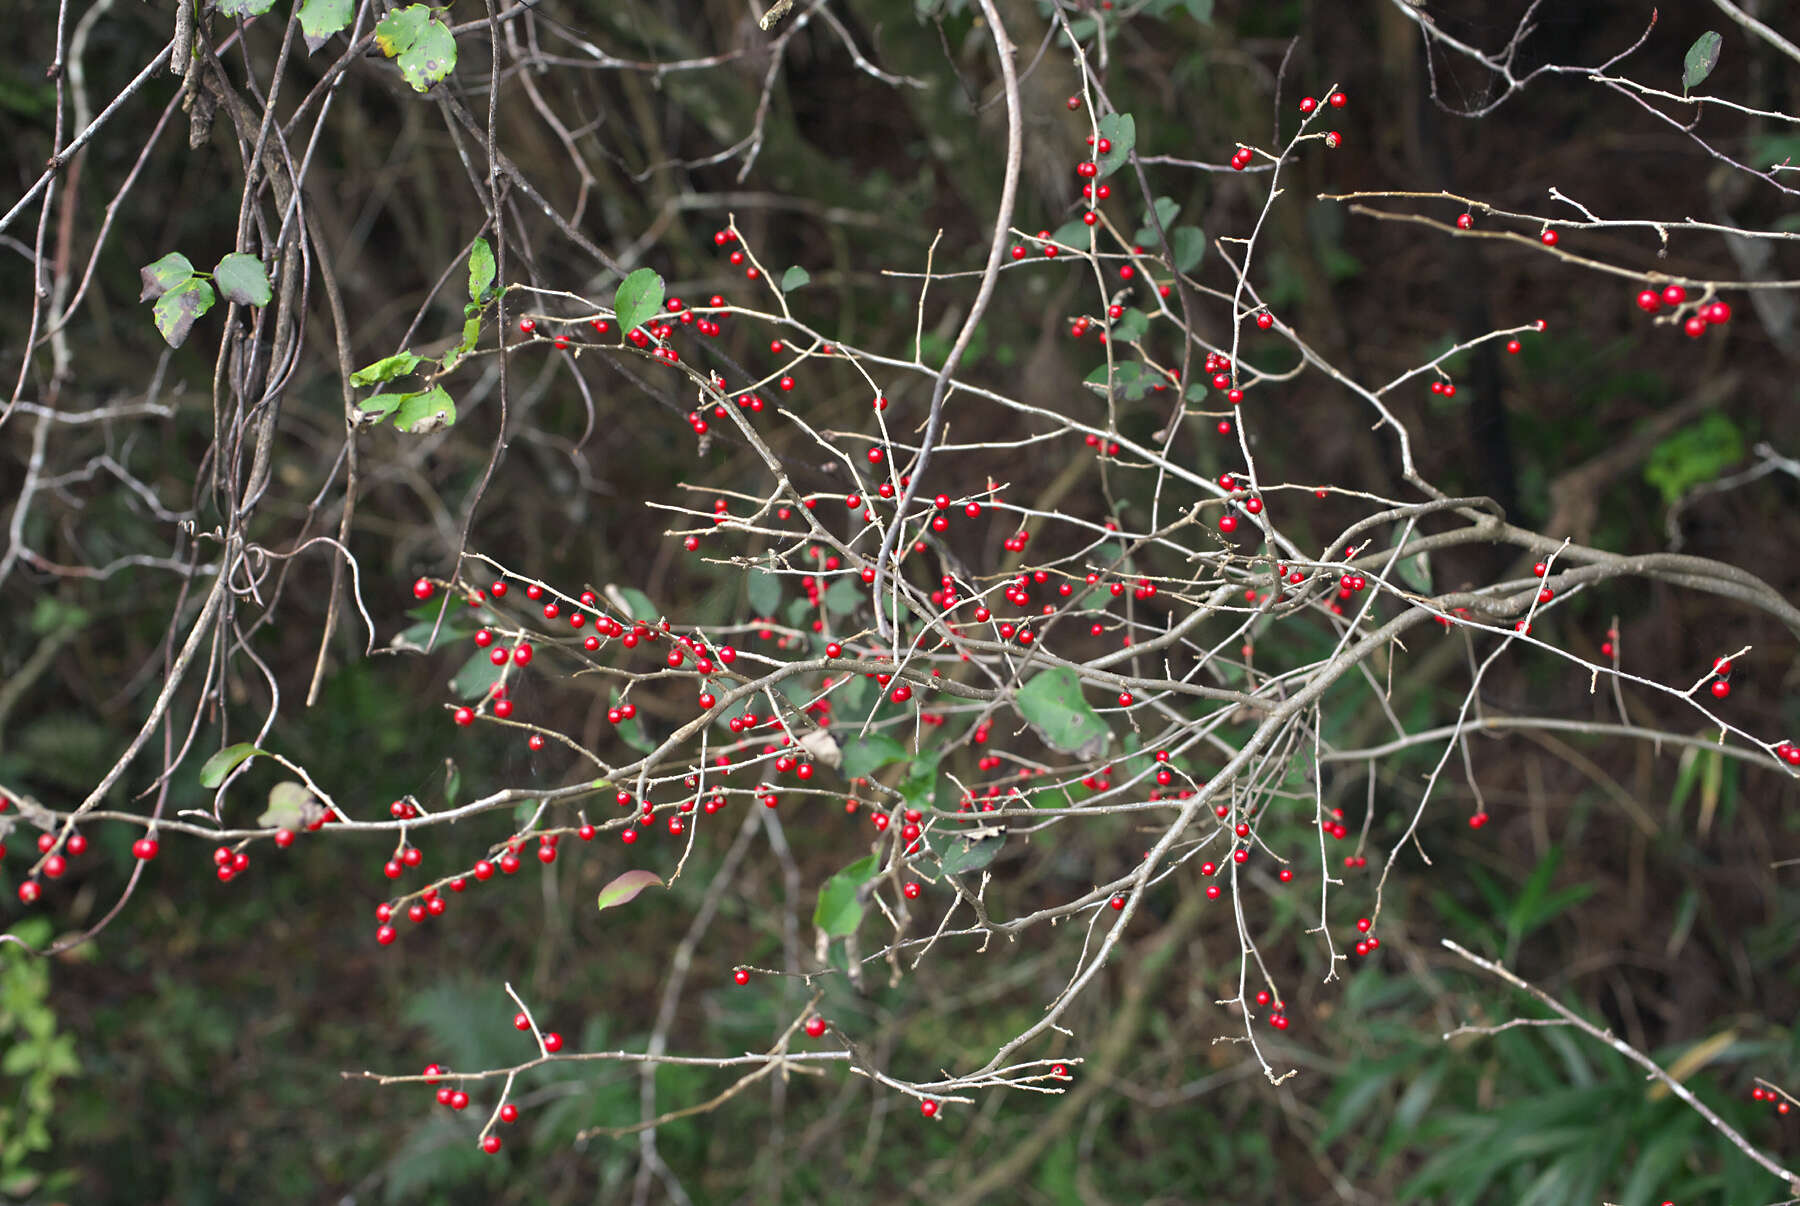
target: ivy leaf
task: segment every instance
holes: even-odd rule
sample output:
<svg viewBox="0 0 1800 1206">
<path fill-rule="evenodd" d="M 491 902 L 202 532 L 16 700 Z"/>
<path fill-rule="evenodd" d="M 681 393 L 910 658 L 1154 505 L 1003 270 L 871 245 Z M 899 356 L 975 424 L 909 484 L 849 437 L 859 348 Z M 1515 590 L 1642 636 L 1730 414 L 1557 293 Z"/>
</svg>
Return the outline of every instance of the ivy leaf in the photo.
<svg viewBox="0 0 1800 1206">
<path fill-rule="evenodd" d="M 139 270 L 143 285 L 139 301 L 148 301 L 163 295 L 191 278 L 195 272 L 191 263 L 183 254 L 171 252 Z"/>
<path fill-rule="evenodd" d="M 456 420 L 456 405 L 442 386 L 435 386 L 426 391 L 400 395 L 399 404 L 393 418 L 395 426 L 409 434 L 420 435 L 428 434 L 453 426 Z"/>
<path fill-rule="evenodd" d="M 635 869 L 621 873 L 599 891 L 597 903 L 600 911 L 627 903 L 648 888 L 666 886 L 660 877 L 647 870 Z"/>
<path fill-rule="evenodd" d="M 897 740 L 884 734 L 872 733 L 844 747 L 842 773 L 848 779 L 864 778 L 884 765 L 907 760 L 908 755 L 905 749 Z"/>
<path fill-rule="evenodd" d="M 1100 137 L 1108 139 L 1111 144 L 1110 150 L 1098 160 L 1099 169 L 1098 176 L 1103 178 L 1111 175 L 1126 163 L 1135 145 L 1135 123 L 1131 114 L 1109 114 L 1099 118 L 1098 127 Z"/>
<path fill-rule="evenodd" d="M 1083 697 L 1080 681 L 1072 670 L 1066 667 L 1056 667 L 1039 673 L 1016 692 L 1015 705 L 1045 743 L 1054 749 L 1086 758 L 1096 756 L 1105 746 L 1110 737 L 1110 730 Z"/>
<path fill-rule="evenodd" d="M 872 854 L 851 864 L 834 875 L 821 887 L 813 919 L 814 925 L 830 938 L 847 937 L 855 932 L 863 917 L 865 905 L 859 898 L 860 888 L 873 877 L 877 868 L 877 857 Z"/>
<path fill-rule="evenodd" d="M 309 53 L 316 52 L 330 36 L 341 31 L 349 25 L 353 14 L 352 0 L 304 0 L 300 7 L 298 14 L 302 32 L 307 44 Z"/>
<path fill-rule="evenodd" d="M 269 302 L 273 293 L 264 266 L 255 256 L 244 253 L 231 253 L 221 259 L 214 270 L 214 282 L 227 300 L 237 304 L 264 308 Z"/>
<path fill-rule="evenodd" d="M 469 294 L 471 301 L 478 302 L 484 298 L 496 277 L 496 261 L 492 250 L 486 239 L 478 237 L 474 242 L 469 257 Z"/>
<path fill-rule="evenodd" d="M 1203 231 L 1196 227 L 1185 226 L 1174 229 L 1172 237 L 1172 249 L 1177 270 L 1183 273 L 1190 273 L 1203 259 L 1206 248 L 1206 239 Z"/>
<path fill-rule="evenodd" d="M 420 357 L 407 350 L 384 358 L 353 373 L 350 378 L 351 386 L 360 387 L 387 382 L 411 373 L 421 361 Z"/>
<path fill-rule="evenodd" d="M 810 283 L 810 274 L 802 267 L 797 265 L 789 268 L 784 272 L 780 286 L 782 292 L 787 293 L 798 289 Z"/>
<path fill-rule="evenodd" d="M 230 773 L 245 760 L 268 753 L 251 743 L 238 743 L 220 750 L 207 759 L 200 771 L 199 780 L 202 787 L 214 788 L 220 785 Z"/>
<path fill-rule="evenodd" d="M 427 5 L 416 4 L 390 12 L 376 27 L 375 38 L 378 48 L 388 57 L 396 59 L 403 79 L 418 92 L 424 92 L 454 69 L 457 53 L 454 38 L 449 29 Z"/>
<path fill-rule="evenodd" d="M 251 18 L 265 14 L 273 8 L 275 0 L 217 0 L 217 11 L 226 17 Z"/>
<path fill-rule="evenodd" d="M 288 780 L 277 783 L 270 789 L 268 806 L 258 819 L 258 825 L 267 828 L 284 828 L 292 830 L 302 828 L 306 822 L 308 806 L 312 799 L 312 793 L 304 784 L 297 781 Z"/>
<path fill-rule="evenodd" d="M 186 339 L 195 321 L 211 308 L 215 300 L 214 292 L 208 282 L 190 277 L 162 295 L 153 308 L 153 317 L 157 328 L 171 347 L 179 347 Z"/>
<path fill-rule="evenodd" d="M 658 312 L 664 299 L 664 280 L 649 268 L 640 268 L 629 274 L 618 286 L 614 300 L 614 310 L 622 336 L 642 325 Z"/>
<path fill-rule="evenodd" d="M 773 616 L 781 603 L 781 584 L 777 575 L 761 567 L 751 568 L 746 577 L 747 592 L 751 606 L 758 616 Z"/>
<path fill-rule="evenodd" d="M 1719 33 L 1709 30 L 1696 39 L 1686 54 L 1684 62 L 1683 84 L 1684 94 L 1706 80 L 1716 67 L 1722 48 L 1722 37 Z"/>
</svg>

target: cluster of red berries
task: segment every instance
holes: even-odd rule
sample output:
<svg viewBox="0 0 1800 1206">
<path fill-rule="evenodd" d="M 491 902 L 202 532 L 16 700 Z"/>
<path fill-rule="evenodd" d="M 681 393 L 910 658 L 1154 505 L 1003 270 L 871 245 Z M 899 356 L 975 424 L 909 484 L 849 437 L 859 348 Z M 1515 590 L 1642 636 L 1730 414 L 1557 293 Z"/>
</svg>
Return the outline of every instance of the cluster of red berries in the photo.
<svg viewBox="0 0 1800 1206">
<path fill-rule="evenodd" d="M 1682 323 L 1683 332 L 1693 339 L 1703 335 L 1710 326 L 1721 326 L 1729 322 L 1732 315 L 1731 307 L 1722 300 L 1698 303 Z M 1689 305 L 1686 288 L 1678 284 L 1669 284 L 1659 291 L 1648 287 L 1636 295 L 1638 308 L 1646 313 L 1654 314 L 1666 307 L 1679 313 L 1682 308 Z"/>
<path fill-rule="evenodd" d="M 1731 691 L 1729 677 L 1733 667 L 1731 661 L 1726 658 L 1717 658 L 1712 667 L 1713 680 L 1710 686 L 1711 694 L 1716 698 L 1722 700 L 1728 697 Z"/>
<path fill-rule="evenodd" d="M 1776 1113 L 1782 1116 L 1790 1114 L 1790 1102 L 1778 1091 L 1757 1085 L 1752 1087 L 1751 1094 L 1752 1100 L 1769 1102 L 1773 1104 Z"/>
</svg>

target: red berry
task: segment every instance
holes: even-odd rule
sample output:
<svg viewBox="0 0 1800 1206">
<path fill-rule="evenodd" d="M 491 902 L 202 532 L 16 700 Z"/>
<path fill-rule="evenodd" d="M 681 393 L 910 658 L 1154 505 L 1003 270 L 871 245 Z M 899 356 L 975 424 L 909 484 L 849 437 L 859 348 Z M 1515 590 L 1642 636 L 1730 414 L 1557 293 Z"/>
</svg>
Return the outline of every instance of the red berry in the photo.
<svg viewBox="0 0 1800 1206">
<path fill-rule="evenodd" d="M 825 1034 L 827 1027 L 825 1020 L 821 1016 L 813 1015 L 807 1019 L 804 1025 L 805 1032 L 809 1037 L 818 1038 Z"/>
<path fill-rule="evenodd" d="M 1546 228 L 1540 235 L 1540 240 L 1545 246 L 1552 247 L 1556 246 L 1559 241 L 1559 233 L 1554 229 Z"/>
<path fill-rule="evenodd" d="M 1729 696 L 1731 689 L 1729 683 L 1724 679 L 1717 679 L 1711 685 L 1710 689 L 1715 698 L 1723 700 Z"/>
<path fill-rule="evenodd" d="M 557 1032 L 545 1032 L 542 1037 L 543 1046 L 546 1052 L 553 1053 L 560 1051 L 563 1045 L 563 1038 Z"/>
<path fill-rule="evenodd" d="M 927 1118 L 933 1117 L 937 1114 L 939 1106 L 937 1102 L 927 1099 L 920 1102 L 920 1111 L 923 1116 Z"/>
<path fill-rule="evenodd" d="M 413 592 L 418 599 L 427 600 L 433 596 L 434 586 L 428 579 L 421 577 L 413 585 Z"/>
<path fill-rule="evenodd" d="M 504 1123 L 511 1123 L 516 1122 L 519 1112 L 517 1106 L 511 1103 L 506 1103 L 499 1108 L 498 1115 L 499 1120 Z"/>
<path fill-rule="evenodd" d="M 499 1136 L 495 1134 L 490 1134 L 482 1138 L 480 1145 L 482 1150 L 489 1155 L 494 1154 L 501 1150 L 502 1142 Z"/>
<path fill-rule="evenodd" d="M 748 970 L 740 968 L 734 971 L 733 978 L 736 984 L 740 986 L 747 985 L 750 979 L 750 974 Z"/>
<path fill-rule="evenodd" d="M 159 843 L 153 838 L 145 837 L 134 842 L 132 848 L 133 855 L 141 861 L 150 861 L 157 857 L 159 850 Z"/>
</svg>

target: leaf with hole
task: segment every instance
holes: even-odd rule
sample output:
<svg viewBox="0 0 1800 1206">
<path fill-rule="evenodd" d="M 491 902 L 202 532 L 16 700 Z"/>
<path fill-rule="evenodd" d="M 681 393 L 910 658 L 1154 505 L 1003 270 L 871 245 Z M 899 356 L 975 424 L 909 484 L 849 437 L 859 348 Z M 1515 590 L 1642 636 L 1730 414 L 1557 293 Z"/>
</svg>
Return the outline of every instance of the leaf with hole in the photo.
<svg viewBox="0 0 1800 1206">
<path fill-rule="evenodd" d="M 358 403 L 356 419 L 359 424 L 367 425 L 379 422 L 392 413 L 400 404 L 403 394 L 377 394 Z"/>
<path fill-rule="evenodd" d="M 353 0 L 304 0 L 299 9 L 298 16 L 309 53 L 316 52 L 330 37 L 346 28 L 353 17 Z"/>
<path fill-rule="evenodd" d="M 600 911 L 628 903 L 648 888 L 665 886 L 664 881 L 652 872 L 639 868 L 621 873 L 602 888 L 598 895 L 597 904 Z"/>
<path fill-rule="evenodd" d="M 1100 118 L 1098 124 L 1099 136 L 1111 142 L 1110 150 L 1098 159 L 1099 177 L 1104 178 L 1113 174 L 1126 163 L 1135 145 L 1135 122 L 1131 114 L 1107 114 Z"/>
<path fill-rule="evenodd" d="M 360 387 L 387 382 L 411 373 L 421 361 L 420 357 L 407 350 L 377 361 L 353 373 L 349 379 L 352 386 Z"/>
<path fill-rule="evenodd" d="M 221 294 L 230 302 L 257 307 L 266 307 L 273 295 L 264 265 L 254 256 L 243 253 L 231 253 L 221 258 L 214 271 L 214 282 Z"/>
<path fill-rule="evenodd" d="M 629 274 L 617 287 L 614 300 L 614 311 L 622 337 L 658 314 L 664 299 L 664 283 L 662 278 L 650 268 L 640 268 Z"/>
<path fill-rule="evenodd" d="M 876 855 L 869 855 L 849 865 L 834 875 L 821 887 L 813 919 L 815 926 L 830 938 L 846 937 L 854 933 L 860 924 L 866 907 L 859 897 L 860 890 L 875 874 L 877 867 Z"/>
<path fill-rule="evenodd" d="M 1708 31 L 1699 36 L 1686 53 L 1684 61 L 1683 84 L 1684 94 L 1705 81 L 1717 66 L 1722 47 L 1722 36 L 1715 31 Z"/>
<path fill-rule="evenodd" d="M 312 800 L 312 793 L 302 782 L 289 780 L 277 783 L 270 789 L 267 807 L 258 819 L 258 825 L 267 828 L 284 828 L 292 830 L 304 827 L 307 815 L 307 806 Z"/>
<path fill-rule="evenodd" d="M 811 279 L 810 275 L 806 269 L 797 265 L 788 268 L 784 273 L 781 280 L 780 286 L 782 293 L 788 293 L 803 287 L 810 283 Z"/>
<path fill-rule="evenodd" d="M 193 277 L 194 270 L 190 261 L 180 253 L 170 253 L 139 269 L 143 287 L 139 298 L 140 302 L 158 298 Z"/>
<path fill-rule="evenodd" d="M 253 757 L 267 753 L 252 743 L 239 743 L 221 749 L 206 760 L 200 771 L 199 780 L 202 787 L 213 788 L 219 786 L 238 765 Z"/>
<path fill-rule="evenodd" d="M 170 347 L 179 347 L 185 341 L 194 323 L 211 308 L 215 300 L 214 291 L 207 282 L 190 277 L 165 293 L 157 300 L 153 308 L 153 317 L 156 327 Z"/>
<path fill-rule="evenodd" d="M 394 425 L 402 431 L 416 435 L 428 434 L 448 428 L 456 422 L 456 405 L 442 386 L 435 386 L 426 391 L 401 395 L 399 404 L 393 416 Z"/>
<path fill-rule="evenodd" d="M 496 263 L 493 251 L 485 238 L 478 237 L 474 240 L 469 257 L 469 295 L 472 302 L 480 302 L 486 295 L 496 277 Z"/>
<path fill-rule="evenodd" d="M 902 762 L 908 759 L 907 750 L 897 740 L 884 734 L 871 733 L 849 744 L 844 750 L 842 772 L 846 779 L 865 778 L 881 767 L 896 762 Z"/>
<path fill-rule="evenodd" d="M 456 64 L 457 50 L 453 34 L 428 6 L 415 4 L 391 12 L 376 26 L 375 35 L 376 45 L 388 58 L 395 58 L 403 79 L 418 92 L 425 92 L 434 84 L 447 76 Z"/>
<path fill-rule="evenodd" d="M 1074 671 L 1066 667 L 1055 667 L 1039 673 L 1016 692 L 1015 701 L 1017 709 L 1051 748 L 1085 758 L 1096 756 L 1107 745 L 1111 731 L 1084 698 L 1079 680 Z"/>
</svg>

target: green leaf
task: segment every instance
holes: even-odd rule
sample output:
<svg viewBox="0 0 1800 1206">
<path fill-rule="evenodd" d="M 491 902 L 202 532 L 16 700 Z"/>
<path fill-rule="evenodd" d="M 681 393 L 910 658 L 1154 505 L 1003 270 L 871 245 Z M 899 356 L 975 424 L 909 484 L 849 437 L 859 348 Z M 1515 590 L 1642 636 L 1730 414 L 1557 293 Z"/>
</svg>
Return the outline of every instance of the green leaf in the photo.
<svg viewBox="0 0 1800 1206">
<path fill-rule="evenodd" d="M 1112 366 L 1112 390 L 1121 397 L 1130 400 L 1139 400 L 1147 394 L 1155 382 L 1144 371 L 1142 365 L 1134 361 L 1116 362 Z M 1107 392 L 1108 365 L 1103 364 L 1096 367 L 1084 381 L 1095 392 L 1105 396 Z"/>
<path fill-rule="evenodd" d="M 369 423 L 377 422 L 391 414 L 400 405 L 403 395 L 397 394 L 377 394 L 358 404 L 358 422 Z"/>
<path fill-rule="evenodd" d="M 629 609 L 631 619 L 637 620 L 656 621 L 660 618 L 661 612 L 645 593 L 634 587 L 621 587 L 617 592 Z"/>
<path fill-rule="evenodd" d="M 215 788 L 223 782 L 230 772 L 243 762 L 255 756 L 268 753 L 251 743 L 238 743 L 220 750 L 207 759 L 200 771 L 199 780 L 202 787 Z"/>
<path fill-rule="evenodd" d="M 1129 343 L 1141 341 L 1148 329 L 1148 317 L 1140 310 L 1133 308 L 1125 311 L 1121 317 L 1113 323 L 1109 336 L 1115 343 Z"/>
<path fill-rule="evenodd" d="M 640 717 L 634 714 L 631 718 L 622 721 L 614 727 L 615 731 L 628 746 L 642 753 L 650 753 L 656 748 L 655 744 L 648 736 Z M 616 707 L 622 701 L 619 692 L 613 692 L 612 706 Z"/>
<path fill-rule="evenodd" d="M 492 249 L 485 238 L 478 237 L 473 243 L 469 257 L 469 294 L 471 301 L 478 302 L 485 297 L 496 276 L 496 262 Z"/>
<path fill-rule="evenodd" d="M 425 92 L 435 83 L 446 77 L 455 66 L 457 54 L 454 37 L 447 26 L 425 5 L 415 4 L 389 13 L 376 27 L 375 38 L 378 47 L 388 58 L 395 58 L 403 79 L 418 92 Z"/>
<path fill-rule="evenodd" d="M 1083 697 L 1080 682 L 1073 670 L 1057 666 L 1037 674 L 1015 693 L 1015 706 L 1048 745 L 1057 750 L 1087 758 L 1097 754 L 1105 747 L 1111 732 Z"/>
<path fill-rule="evenodd" d="M 460 793 L 462 778 L 460 770 L 452 761 L 447 760 L 447 768 L 446 781 L 443 794 L 446 807 L 453 807 Z"/>
<path fill-rule="evenodd" d="M 1195 20 L 1202 24 L 1211 24 L 1213 14 L 1214 0 L 1184 0 L 1184 7 Z"/>
<path fill-rule="evenodd" d="M 316 52 L 329 37 L 347 27 L 353 16 L 353 0 L 304 0 L 299 9 L 298 15 L 303 35 L 306 41 L 309 53 Z"/>
<path fill-rule="evenodd" d="M 1705 81 L 1716 67 L 1722 48 L 1722 35 L 1710 30 L 1701 35 L 1690 47 L 1685 56 L 1683 78 L 1684 95 L 1690 90 Z"/>
<path fill-rule="evenodd" d="M 598 895 L 597 904 L 600 911 L 627 903 L 647 888 L 666 886 L 660 877 L 647 870 L 635 869 L 621 873 L 602 888 Z"/>
<path fill-rule="evenodd" d="M 392 421 L 400 430 L 417 435 L 429 434 L 453 426 L 456 420 L 456 409 L 453 401 L 443 387 L 437 385 L 426 391 L 401 395 L 399 404 Z"/>
<path fill-rule="evenodd" d="M 170 347 L 179 347 L 186 339 L 195 321 L 211 308 L 215 300 L 214 292 L 208 282 L 190 277 L 165 293 L 157 300 L 153 309 L 153 316 L 156 327 Z"/>
<path fill-rule="evenodd" d="M 139 270 L 144 287 L 139 297 L 140 302 L 154 299 L 163 295 L 191 278 L 195 272 L 191 263 L 183 254 L 171 252 Z"/>
<path fill-rule="evenodd" d="M 1099 118 L 1098 127 L 1100 137 L 1107 139 L 1111 142 L 1110 150 L 1098 160 L 1099 177 L 1103 178 L 1111 175 L 1126 163 L 1135 145 L 1135 123 L 1131 114 L 1109 114 Z"/>
<path fill-rule="evenodd" d="M 1172 247 L 1176 269 L 1183 273 L 1188 273 L 1198 266 L 1204 256 L 1206 248 L 1206 238 L 1201 228 L 1184 226 L 1174 230 L 1172 236 Z"/>
<path fill-rule="evenodd" d="M 810 274 L 802 267 L 797 265 L 788 268 L 783 275 L 780 286 L 782 292 L 787 293 L 798 289 L 810 283 Z"/>
<path fill-rule="evenodd" d="M 226 17 L 251 18 L 265 14 L 273 8 L 275 0 L 217 0 L 217 11 Z"/>
<path fill-rule="evenodd" d="M 860 924 L 865 908 L 858 895 L 860 888 L 873 877 L 877 868 L 877 857 L 872 854 L 858 860 L 834 875 L 821 887 L 813 919 L 814 925 L 831 938 L 846 937 L 854 933 Z"/>
<path fill-rule="evenodd" d="M 1088 226 L 1077 218 L 1062 225 L 1052 234 L 1052 241 L 1059 245 L 1083 251 L 1091 250 L 1093 233 L 1097 228 Z"/>
<path fill-rule="evenodd" d="M 485 698 L 492 687 L 499 680 L 504 667 L 494 665 L 487 651 L 477 651 L 464 664 L 453 677 L 450 683 L 450 690 L 457 698 L 467 701 L 473 701 Z"/>
<path fill-rule="evenodd" d="M 872 733 L 848 744 L 844 749 L 841 771 L 847 780 L 867 777 L 882 766 L 907 760 L 909 755 L 900 742 L 884 734 Z"/>
<path fill-rule="evenodd" d="M 941 780 L 939 769 L 941 755 L 937 752 L 923 753 L 912 759 L 906 777 L 902 780 L 899 789 L 903 798 L 910 807 L 923 811 L 935 808 L 937 791 Z"/>
<path fill-rule="evenodd" d="M 936 855 L 942 873 L 956 875 L 982 870 L 991 864 L 1005 845 L 1005 834 L 991 832 L 984 836 L 953 835 L 944 850 Z"/>
<path fill-rule="evenodd" d="M 1157 197 L 1154 205 L 1155 215 L 1164 230 L 1169 230 L 1182 207 L 1170 197 Z M 1152 223 L 1150 214 L 1147 210 L 1141 224 L 1134 237 L 1134 243 L 1148 246 L 1156 240 L 1156 225 Z"/>
<path fill-rule="evenodd" d="M 459 350 L 465 353 L 474 349 L 479 340 L 482 322 L 480 316 L 474 316 L 467 319 L 465 323 L 462 342 L 459 346 Z"/>
<path fill-rule="evenodd" d="M 230 253 L 222 258 L 214 269 L 214 282 L 220 292 L 227 300 L 236 304 L 263 307 L 271 301 L 272 292 L 264 265 L 254 256 L 244 253 Z"/>
<path fill-rule="evenodd" d="M 1691 488 L 1717 478 L 1746 456 L 1744 437 L 1736 423 L 1722 411 L 1714 410 L 1698 421 L 1666 437 L 1652 449 L 1643 469 L 1644 480 L 1659 489 L 1666 504 L 1672 504 Z"/>
<path fill-rule="evenodd" d="M 618 286 L 614 300 L 614 310 L 622 337 L 655 316 L 661 308 L 664 297 L 664 281 L 659 275 L 649 268 L 640 268 L 629 274 Z"/>
<path fill-rule="evenodd" d="M 828 588 L 824 597 L 824 605 L 828 613 L 835 615 L 844 615 L 855 611 L 860 605 L 864 596 L 860 582 L 851 577 L 841 577 Z"/>
<path fill-rule="evenodd" d="M 352 386 L 361 387 L 390 381 L 413 372 L 422 359 L 408 350 L 377 361 L 353 373 L 349 379 Z"/>
<path fill-rule="evenodd" d="M 749 601 L 755 614 L 760 617 L 769 617 L 774 615 L 779 607 L 782 593 L 780 580 L 777 575 L 762 567 L 753 567 L 746 574 L 746 584 Z"/>
<path fill-rule="evenodd" d="M 259 826 L 270 828 L 300 829 L 305 825 L 307 806 L 312 801 L 312 793 L 302 782 L 287 780 L 276 784 L 270 789 L 268 806 L 258 819 Z"/>
</svg>

